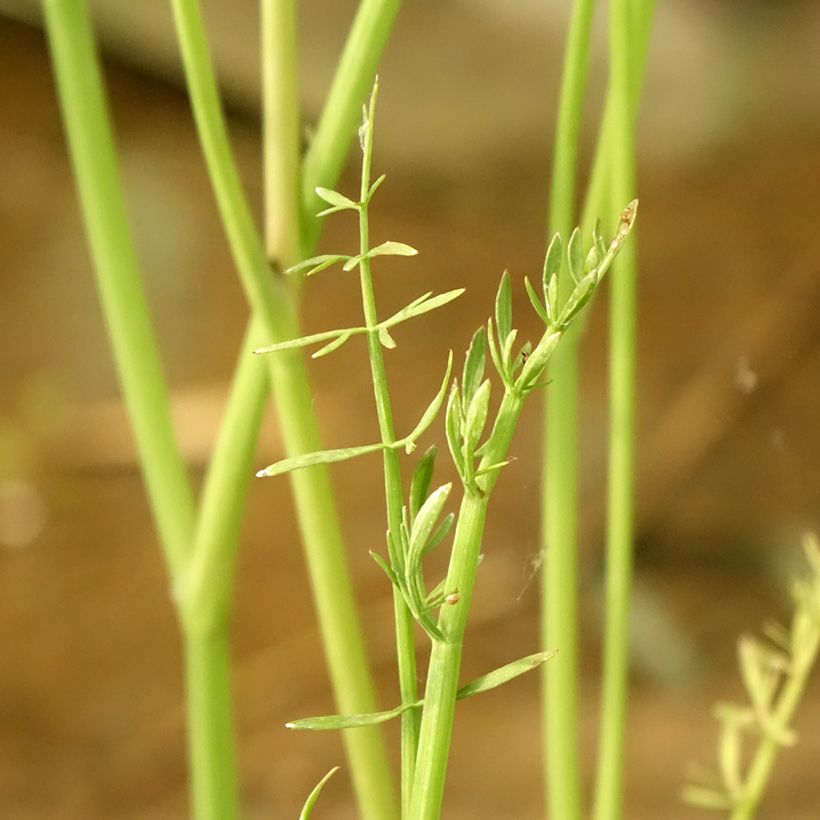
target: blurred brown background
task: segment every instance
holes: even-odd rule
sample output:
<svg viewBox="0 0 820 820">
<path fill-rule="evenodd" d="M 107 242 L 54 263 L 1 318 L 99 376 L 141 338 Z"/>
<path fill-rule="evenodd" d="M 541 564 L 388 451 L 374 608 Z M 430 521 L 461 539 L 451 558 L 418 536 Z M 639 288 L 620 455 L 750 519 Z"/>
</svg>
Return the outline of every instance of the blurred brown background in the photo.
<svg viewBox="0 0 820 820">
<path fill-rule="evenodd" d="M 788 610 L 784 579 L 800 564 L 799 534 L 820 518 L 820 322 L 820 9 L 815 1 L 660 2 L 641 122 L 641 284 L 638 532 L 634 684 L 627 755 L 629 819 L 698 817 L 676 798 L 689 763 L 714 757 L 713 700 L 742 696 L 733 661 L 736 635 Z M 186 814 L 179 648 L 167 589 L 93 286 L 35 3 L 0 0 L 0 226 L 2 387 L 0 413 L 0 816 L 17 819 L 179 818 Z M 436 384 L 448 346 L 460 351 L 488 311 L 501 269 L 509 267 L 517 283 L 538 269 L 543 247 L 549 157 L 567 2 L 430 0 L 405 4 L 383 63 L 376 164 L 390 174 L 376 209 L 374 232 L 419 247 L 419 260 L 387 263 L 380 284 L 385 311 L 433 288 L 469 287 L 460 303 L 412 325 L 389 360 L 400 429 L 412 422 Z M 247 316 L 208 187 L 183 91 L 167 3 L 100 0 L 96 5 L 132 216 L 171 382 L 180 434 L 193 470 L 201 475 Z M 332 709 L 286 482 L 275 479 L 253 483 L 235 603 L 236 692 L 245 817 L 295 817 L 304 795 L 329 766 L 344 761 L 337 736 L 287 734 L 284 720 Z M 532 676 L 460 707 L 445 816 L 454 820 L 540 817 L 537 678 Z M 529 652 L 537 645 L 537 462 L 523 457 L 505 472 L 492 513 L 465 661 L 464 679 Z M 589 324 L 583 377 L 584 731 L 587 768 L 594 764 L 600 622 L 601 531 L 606 405 L 605 300 L 600 299 Z M 385 707 L 396 701 L 389 590 L 366 550 L 381 547 L 383 527 L 378 464 L 361 460 L 333 470 L 367 635 Z M 255 2 L 213 0 L 205 3 L 243 177 L 255 204 L 261 202 Z M 331 447 L 370 440 L 375 428 L 361 349 L 353 344 L 312 368 L 325 438 Z M 820 693 L 815 685 L 798 717 L 801 745 L 782 754 L 764 816 L 797 820 L 819 816 Z M 300 38 L 305 125 L 315 121 L 355 4 L 311 0 L 301 3 Z M 305 327 L 318 330 L 357 316 L 358 294 L 344 277 L 327 275 L 306 287 Z M 316 816 L 354 817 L 348 785 L 341 776 L 326 790 Z M 589 110 L 590 134 L 605 80 L 605 19 L 600 19 Z M 539 407 L 533 402 L 515 445 L 522 457 L 539 447 Z M 330 221 L 323 247 L 335 250 L 354 243 L 352 225 L 342 218 Z M 271 418 L 258 457 L 261 466 L 279 453 Z M 522 328 L 536 328 L 517 287 Z M 342 188 L 356 185 L 352 167 Z"/>
</svg>

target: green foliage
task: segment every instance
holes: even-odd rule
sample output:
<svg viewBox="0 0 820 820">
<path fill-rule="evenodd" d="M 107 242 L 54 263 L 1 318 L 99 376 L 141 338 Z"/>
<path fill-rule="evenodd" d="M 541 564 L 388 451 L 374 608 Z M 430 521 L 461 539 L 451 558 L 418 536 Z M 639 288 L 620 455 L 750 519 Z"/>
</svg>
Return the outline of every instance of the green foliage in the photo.
<svg viewBox="0 0 820 820">
<path fill-rule="evenodd" d="M 312 811 L 324 787 L 327 783 L 339 769 L 337 765 L 327 772 L 327 773 L 312 790 L 305 803 L 300 814 L 299 820 L 309 820 L 312 814 Z"/>
</svg>

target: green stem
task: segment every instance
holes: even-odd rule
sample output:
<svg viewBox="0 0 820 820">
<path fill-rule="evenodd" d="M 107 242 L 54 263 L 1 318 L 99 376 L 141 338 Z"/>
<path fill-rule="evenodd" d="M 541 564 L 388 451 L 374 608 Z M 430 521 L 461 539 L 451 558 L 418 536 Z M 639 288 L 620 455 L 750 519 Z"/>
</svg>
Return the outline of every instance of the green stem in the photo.
<svg viewBox="0 0 820 820">
<path fill-rule="evenodd" d="M 359 266 L 363 311 L 368 332 L 367 337 L 373 387 L 382 444 L 387 445 L 383 451 L 385 494 L 389 532 L 394 544 L 401 544 L 402 508 L 404 504 L 404 495 L 398 451 L 392 447 L 396 440 L 388 382 L 378 330 L 378 315 L 369 259 L 366 255 L 370 249 L 369 228 L 369 197 L 373 142 L 373 122 L 377 91 L 375 87 L 370 102 L 363 154 L 359 208 L 360 252 L 362 259 Z M 402 704 L 415 703 L 418 699 L 416 664 L 412 616 L 399 591 L 393 589 L 400 694 Z M 409 709 L 401 715 L 401 776 L 402 816 L 407 816 L 414 773 L 419 731 L 419 714 L 417 709 Z"/>
<path fill-rule="evenodd" d="M 455 710 L 455 705 L 464 635 L 478 566 L 489 497 L 498 477 L 497 469 L 484 477 L 480 497 L 466 490 L 460 507 L 445 589 L 458 590 L 459 600 L 456 605 L 442 607 L 438 624 L 444 635 L 444 640 L 434 641 L 428 671 L 410 812 L 411 820 L 436 820 L 440 817 Z M 502 401 L 486 453 L 482 459 L 480 468 L 504 461 L 522 410 L 524 397 L 508 390 Z"/>
<path fill-rule="evenodd" d="M 545 398 L 545 449 L 543 479 L 542 549 L 545 557 L 542 575 L 542 646 L 561 649 L 557 660 L 543 667 L 543 726 L 547 808 L 551 817 L 579 820 L 581 813 L 581 794 L 578 729 L 577 534 L 578 334 L 574 329 L 556 350 L 549 370 L 554 383 Z M 550 204 L 550 231 L 568 237 L 572 229 L 576 186 L 578 143 L 588 73 L 590 37 L 595 0 L 576 0 L 573 6 L 564 65 L 555 143 Z M 573 286 L 568 277 L 559 277 L 559 296 L 564 301 Z"/>
<path fill-rule="evenodd" d="M 400 5 L 400 0 L 362 0 L 335 73 L 327 102 L 303 164 L 302 189 L 303 213 L 303 255 L 308 256 L 318 237 L 321 225 L 314 215 L 324 207 L 314 191 L 316 186 L 333 187 L 341 172 L 353 137 L 360 122 L 361 105 L 370 91 L 382 52 Z"/>
<path fill-rule="evenodd" d="M 198 820 L 234 820 L 238 815 L 237 803 L 230 675 L 230 654 L 227 628 L 222 626 L 212 634 L 186 633 L 185 646 L 186 684 L 189 754 L 191 770 L 192 815 Z"/>
<path fill-rule="evenodd" d="M 173 433 L 167 389 L 139 272 L 134 244 L 127 221 L 122 188 L 88 6 L 83 0 L 45 0 L 44 5 L 46 27 L 70 153 L 79 192 L 101 300 L 125 400 L 137 444 L 143 474 L 165 557 L 172 577 L 179 578 L 188 555 L 194 519 L 194 501 L 186 469 Z"/>
<path fill-rule="evenodd" d="M 627 701 L 629 646 L 629 617 L 632 576 L 634 515 L 634 443 L 636 338 L 636 254 L 634 241 L 627 243 L 615 264 L 612 277 L 610 316 L 610 434 L 608 476 L 606 597 L 601 725 L 594 817 L 598 820 L 615 820 L 622 815 L 624 747 Z M 631 8 L 629 0 L 612 0 L 610 27 L 610 93 L 613 100 L 613 132 L 610 186 L 611 204 L 617 208 L 634 197 L 635 185 L 634 129 L 632 82 Z"/>
<path fill-rule="evenodd" d="M 173 4 L 193 110 L 216 197 L 239 273 L 255 318 L 250 332 L 255 346 L 299 335 L 294 288 L 270 271 L 264 247 L 252 219 L 231 154 L 229 141 L 207 48 L 199 4 L 193 0 L 174 0 Z M 367 668 L 365 653 L 328 473 L 322 466 L 292 474 L 291 481 L 327 659 L 339 709 L 345 713 L 375 710 L 375 693 Z M 291 455 L 321 449 L 317 423 L 312 407 L 312 393 L 302 357 L 296 353 L 285 353 L 268 358 L 272 385 L 286 450 Z M 382 738 L 376 727 L 344 734 L 362 814 L 368 819 L 391 817 L 394 804 Z M 277 41 L 293 20 L 291 12 L 280 9 L 264 18 L 273 28 L 265 36 Z M 295 71 L 287 69 L 278 91 L 267 90 L 267 94 L 280 94 L 284 105 L 296 100 L 296 91 L 283 85 L 295 79 Z M 284 210 L 282 236 L 293 237 L 295 218 L 289 201 L 275 204 Z M 371 52 L 379 53 L 383 42 L 374 42 L 353 66 L 362 72 L 361 64 L 370 62 Z M 277 263 L 289 264 L 286 256 L 297 243 L 290 239 L 287 248 L 274 248 Z M 266 64 L 267 81 L 278 75 L 275 62 Z M 259 359 L 257 379 L 265 379 L 266 362 Z M 295 120 L 284 115 L 282 128 L 292 128 Z M 283 150 L 294 150 L 292 136 L 288 136 Z M 346 143 L 348 133 L 335 133 L 336 140 Z M 293 188 L 285 181 L 283 191 Z M 326 181 L 313 179 L 314 186 Z M 270 119 L 266 131 L 272 134 Z"/>
</svg>

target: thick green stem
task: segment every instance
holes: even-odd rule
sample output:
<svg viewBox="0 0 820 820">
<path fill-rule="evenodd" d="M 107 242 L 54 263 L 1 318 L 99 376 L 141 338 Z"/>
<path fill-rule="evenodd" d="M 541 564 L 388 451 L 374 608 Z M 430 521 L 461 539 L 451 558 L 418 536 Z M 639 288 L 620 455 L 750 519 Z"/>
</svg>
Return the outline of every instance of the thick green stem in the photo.
<svg viewBox="0 0 820 820">
<path fill-rule="evenodd" d="M 479 561 L 488 501 L 498 476 L 498 470 L 489 473 L 481 480 L 481 496 L 466 491 L 460 507 L 445 589 L 458 590 L 459 600 L 456 605 L 442 607 L 438 624 L 445 638 L 433 643 L 427 678 L 410 812 L 410 820 L 436 820 L 440 817 L 449 755 L 464 635 Z M 482 458 L 480 468 L 504 461 L 522 410 L 524 397 L 508 390 L 502 401 L 486 453 Z"/>
<path fill-rule="evenodd" d="M 601 730 L 594 813 L 595 820 L 617 820 L 622 814 L 624 748 L 627 702 L 629 647 L 629 616 L 632 576 L 634 513 L 634 436 L 636 345 L 636 254 L 634 241 L 627 243 L 615 264 L 612 277 L 610 321 L 610 397 L 607 529 L 607 565 Z M 610 186 L 611 204 L 627 202 L 634 197 L 635 185 L 634 128 L 632 84 L 633 43 L 631 37 L 631 5 L 629 0 L 612 0 L 610 28 L 610 93 L 613 100 L 613 132 Z"/>
<path fill-rule="evenodd" d="M 386 444 L 383 454 L 386 504 L 389 534 L 395 544 L 401 544 L 402 509 L 404 497 L 398 451 L 392 446 L 396 440 L 391 399 L 381 343 L 378 331 L 378 316 L 370 263 L 366 255 L 370 249 L 369 226 L 369 199 L 373 142 L 373 120 L 376 98 L 375 89 L 369 106 L 369 126 L 366 131 L 363 152 L 359 210 L 360 252 L 362 259 L 359 266 L 362 298 L 374 395 L 382 444 Z M 393 592 L 400 692 L 402 704 L 415 703 L 418 699 L 416 664 L 412 616 L 399 591 L 395 587 Z M 419 727 L 419 714 L 417 709 L 410 709 L 401 715 L 401 775 L 402 815 L 407 816 L 414 773 Z"/>
<path fill-rule="evenodd" d="M 542 487 L 543 494 L 542 545 L 544 556 L 542 575 L 542 646 L 561 649 L 557 660 L 543 667 L 543 726 L 547 808 L 551 817 L 579 820 L 581 813 L 581 790 L 579 762 L 577 600 L 578 596 L 577 533 L 578 344 L 579 332 L 572 330 L 556 351 L 549 370 L 554 383 L 545 398 L 545 451 Z M 590 37 L 595 0 L 576 0 L 573 6 L 564 65 L 553 161 L 550 206 L 550 231 L 568 238 L 574 223 L 578 144 L 588 72 Z M 564 301 L 573 286 L 568 277 L 559 277 L 559 295 Z"/>
<path fill-rule="evenodd" d="M 187 473 L 173 432 L 167 390 L 140 277 L 134 245 L 127 221 L 121 182 L 88 8 L 85 0 L 45 0 L 44 5 L 46 27 L 69 148 L 79 192 L 103 310 L 155 520 L 171 575 L 177 579 L 182 571 L 191 546 L 194 517 L 194 501 Z"/>
<path fill-rule="evenodd" d="M 210 633 L 186 633 L 185 640 L 186 692 L 187 706 L 189 755 L 191 770 L 192 815 L 198 820 L 233 820 L 239 816 L 237 798 L 230 676 L 230 652 L 227 626 L 223 623 Z"/>
<path fill-rule="evenodd" d="M 173 4 L 193 110 L 216 197 L 239 273 L 255 318 L 251 332 L 255 346 L 299 335 L 295 293 L 290 284 L 271 272 L 264 246 L 251 216 L 231 154 L 229 141 L 207 48 L 199 3 L 194 0 L 174 0 Z M 318 467 L 291 476 L 297 511 L 330 672 L 340 711 L 372 711 L 375 707 L 375 691 L 368 672 L 335 505 L 326 468 Z M 269 357 L 271 379 L 286 450 L 290 455 L 321 449 L 317 423 L 312 407 L 312 393 L 302 357 L 294 352 Z M 266 64 L 266 102 L 277 107 L 266 122 L 266 142 L 282 140 L 281 149 L 292 153 L 296 144 L 292 134 L 297 120 L 283 109 L 296 102 L 296 90 L 289 85 L 296 79 L 292 64 L 293 12 L 282 7 L 265 12 L 266 43 L 278 43 L 285 51 Z M 354 780 L 363 815 L 372 819 L 392 816 L 393 800 L 384 746 L 377 728 L 344 734 Z M 269 219 L 278 219 L 276 241 L 283 246 L 270 249 L 278 266 L 294 261 L 286 256 L 305 242 L 297 241 L 298 225 L 293 198 L 294 180 L 285 166 L 293 157 L 269 165 L 268 181 L 285 201 L 274 203 L 281 216 L 274 216 L 270 199 L 267 204 Z M 260 360 L 257 378 L 264 379 L 266 362 Z M 368 49 L 378 54 L 382 43 L 375 42 Z M 334 133 L 337 140 L 346 142 L 347 133 Z"/>
</svg>

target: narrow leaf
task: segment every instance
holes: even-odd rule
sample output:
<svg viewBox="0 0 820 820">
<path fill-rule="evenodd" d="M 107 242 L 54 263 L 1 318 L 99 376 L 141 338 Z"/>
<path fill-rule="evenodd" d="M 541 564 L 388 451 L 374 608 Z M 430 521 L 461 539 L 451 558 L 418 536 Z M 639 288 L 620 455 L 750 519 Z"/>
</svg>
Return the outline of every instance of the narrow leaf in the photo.
<svg viewBox="0 0 820 820">
<path fill-rule="evenodd" d="M 360 456 L 384 450 L 386 445 L 380 443 L 369 445 L 320 451 L 281 460 L 257 472 L 255 476 L 260 477 L 274 476 L 321 464 L 326 464 L 344 461 Z"/>
<path fill-rule="evenodd" d="M 281 342 L 255 349 L 254 354 L 263 354 L 291 349 L 299 348 L 333 340 L 340 336 L 349 336 L 365 333 L 368 329 L 365 327 L 348 328 L 336 329 Z"/>
<path fill-rule="evenodd" d="M 561 267 L 562 242 L 560 234 L 556 233 L 549 244 L 545 259 L 543 271 L 542 282 L 545 292 L 549 281 L 552 276 L 559 276 Z"/>
<path fill-rule="evenodd" d="M 540 666 L 556 654 L 555 650 L 536 653 L 516 660 L 475 679 L 459 689 L 456 698 L 461 699 L 488 691 L 506 683 Z"/>
<path fill-rule="evenodd" d="M 714 789 L 702 786 L 691 785 L 684 788 L 681 793 L 681 799 L 694 807 L 722 811 L 727 811 L 733 809 L 733 802 L 729 796 L 724 793 Z"/>
<path fill-rule="evenodd" d="M 297 264 L 286 269 L 285 274 L 294 274 L 309 269 L 306 274 L 308 276 L 315 274 L 339 262 L 349 259 L 349 256 L 337 254 L 324 254 L 304 260 Z"/>
<path fill-rule="evenodd" d="M 465 292 L 465 288 L 459 288 L 439 294 L 430 298 L 431 291 L 418 298 L 387 319 L 380 323 L 384 326 L 390 327 L 411 318 L 434 310 L 452 301 L 457 298 Z"/>
<path fill-rule="evenodd" d="M 362 255 L 358 255 L 348 258 L 347 262 L 343 266 L 343 271 L 347 272 L 352 270 L 362 261 L 363 257 Z"/>
<path fill-rule="evenodd" d="M 485 427 L 488 414 L 491 388 L 491 383 L 489 379 L 484 381 L 475 393 L 468 407 L 464 428 L 464 447 L 465 461 L 474 459 L 477 445 Z"/>
<path fill-rule="evenodd" d="M 474 333 L 465 358 L 462 383 L 462 395 L 464 403 L 468 405 L 479 386 L 483 378 L 485 364 L 486 332 L 483 326 Z"/>
<path fill-rule="evenodd" d="M 300 813 L 299 820 L 309 820 L 313 810 L 322 790 L 327 783 L 340 768 L 339 766 L 335 766 L 327 772 L 327 773 L 318 783 L 311 792 L 306 801 Z"/>
<path fill-rule="evenodd" d="M 511 463 L 512 459 L 506 459 L 506 460 L 489 465 L 478 470 L 475 474 L 476 478 L 490 473 L 498 470 Z"/>
<path fill-rule="evenodd" d="M 524 390 L 530 389 L 532 384 L 536 382 L 550 358 L 562 336 L 562 332 L 547 333 L 528 357 L 518 378 L 516 384 Z"/>
<path fill-rule="evenodd" d="M 422 552 L 422 556 L 426 555 L 433 550 L 445 539 L 453 525 L 455 518 L 455 513 L 449 513 L 442 521 L 425 545 Z"/>
<path fill-rule="evenodd" d="M 499 340 L 506 339 L 511 330 L 512 320 L 512 301 L 510 277 L 508 272 L 504 271 L 501 279 L 496 298 L 495 309 L 496 324 L 498 331 Z"/>
<path fill-rule="evenodd" d="M 379 340 L 383 347 L 390 349 L 395 349 L 396 343 L 390 334 L 387 328 L 382 325 L 380 325 L 378 329 L 378 334 Z"/>
<path fill-rule="evenodd" d="M 420 459 L 411 479 L 409 495 L 409 507 L 411 520 L 415 519 L 419 510 L 428 496 L 431 481 L 434 469 L 437 449 L 433 444 Z"/>
<path fill-rule="evenodd" d="M 369 553 L 372 558 L 380 568 L 384 571 L 391 583 L 395 586 L 399 586 L 398 580 L 396 574 L 384 558 L 373 550 L 370 550 Z"/>
<path fill-rule="evenodd" d="M 498 345 L 496 341 L 492 320 L 488 320 L 487 327 L 487 342 L 491 358 L 498 373 L 505 385 L 509 383 L 509 379 L 504 361 L 502 360 Z"/>
<path fill-rule="evenodd" d="M 324 201 L 335 208 L 344 209 L 358 210 L 359 204 L 338 192 L 333 190 L 321 187 L 315 187 L 316 194 Z"/>
<path fill-rule="evenodd" d="M 525 277 L 525 287 L 531 303 L 536 312 L 545 324 L 550 324 L 551 322 L 550 316 L 547 310 L 542 304 L 534 288 L 527 277 Z"/>
<path fill-rule="evenodd" d="M 372 198 L 375 193 L 384 181 L 386 178 L 386 174 L 381 174 L 372 184 L 368 192 L 367 201 L 369 202 Z"/>
<path fill-rule="evenodd" d="M 518 333 L 517 329 L 513 329 L 509 333 L 503 343 L 502 351 L 501 355 L 507 369 L 511 369 L 513 347 Z"/>
<path fill-rule="evenodd" d="M 462 412 L 461 394 L 457 380 L 453 384 L 449 395 L 446 413 L 446 421 L 445 428 L 449 449 L 455 465 L 460 475 L 464 477 L 464 463 L 461 438 Z"/>
<path fill-rule="evenodd" d="M 559 312 L 558 299 L 558 274 L 553 274 L 549 280 L 545 290 L 546 310 L 550 320 L 549 324 L 555 324 Z"/>
<path fill-rule="evenodd" d="M 334 730 L 356 728 L 381 724 L 399 716 L 410 709 L 421 705 L 421 701 L 414 703 L 402 704 L 390 710 L 379 712 L 349 715 L 330 715 L 313 717 L 295 720 L 285 724 L 287 728 L 297 730 Z"/>
<path fill-rule="evenodd" d="M 420 560 L 423 550 L 429 539 L 446 503 L 452 488 L 452 482 L 438 488 L 430 495 L 422 506 L 413 522 L 410 535 L 410 544 L 407 562 L 408 572 L 412 572 Z"/>
<path fill-rule="evenodd" d="M 601 259 L 598 249 L 593 245 L 588 252 L 584 265 L 584 272 L 586 273 L 591 271 L 597 267 L 599 262 Z"/>
<path fill-rule="evenodd" d="M 417 440 L 431 425 L 443 404 L 451 374 L 453 361 L 453 352 L 449 351 L 447 367 L 440 387 L 437 393 L 424 412 L 420 420 L 414 429 L 403 441 L 406 448 L 410 445 L 414 446 Z"/>
<path fill-rule="evenodd" d="M 598 283 L 598 270 L 596 269 L 582 278 L 573 291 L 566 303 L 562 311 L 558 324 L 562 327 L 568 325 L 588 302 L 591 298 Z"/>
<path fill-rule="evenodd" d="M 367 254 L 368 258 L 384 255 L 409 256 L 414 256 L 418 254 L 416 249 L 404 243 L 392 241 L 387 241 L 369 250 Z"/>
<path fill-rule="evenodd" d="M 344 333 L 339 336 L 328 344 L 313 353 L 311 357 L 315 360 L 331 353 L 339 348 L 351 338 L 352 333 Z"/>
<path fill-rule="evenodd" d="M 571 234 L 567 250 L 569 269 L 573 279 L 577 284 L 583 277 L 583 264 L 584 260 L 583 247 L 583 242 L 580 229 L 576 227 Z"/>
</svg>

